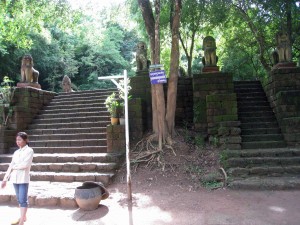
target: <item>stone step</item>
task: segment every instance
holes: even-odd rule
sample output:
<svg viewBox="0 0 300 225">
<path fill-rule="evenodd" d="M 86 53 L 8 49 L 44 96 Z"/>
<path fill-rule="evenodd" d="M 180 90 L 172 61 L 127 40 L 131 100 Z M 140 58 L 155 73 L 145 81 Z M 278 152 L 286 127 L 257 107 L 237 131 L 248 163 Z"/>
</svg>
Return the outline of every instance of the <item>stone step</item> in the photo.
<svg viewBox="0 0 300 225">
<path fill-rule="evenodd" d="M 243 142 L 247 142 L 264 141 L 277 141 L 282 140 L 284 139 L 282 134 L 256 134 L 252 135 L 241 135 L 242 141 Z"/>
<path fill-rule="evenodd" d="M 82 91 L 67 93 L 60 93 L 54 97 L 56 98 L 54 99 L 69 99 L 71 97 L 81 97 L 85 96 L 90 97 L 101 95 L 109 95 L 114 92 L 118 93 L 118 89 L 112 88 L 110 89 L 106 89 L 92 90 Z"/>
<path fill-rule="evenodd" d="M 104 104 L 105 99 L 88 99 L 76 100 L 70 99 L 69 101 L 63 100 L 65 101 L 51 101 L 49 105 L 47 105 L 52 107 L 56 106 L 73 105 L 74 105 L 74 103 L 77 105 L 94 105 L 100 103 L 101 105 L 105 105 Z"/>
<path fill-rule="evenodd" d="M 66 103 L 76 102 L 85 103 L 86 100 L 88 102 L 93 101 L 102 102 L 104 103 L 106 99 L 109 95 L 108 94 L 106 95 L 100 94 L 102 95 L 88 96 L 71 96 L 67 98 L 62 98 L 54 97 L 50 104 Z"/>
<path fill-rule="evenodd" d="M 250 80 L 252 81 L 248 80 L 243 80 L 245 81 L 233 81 L 235 87 L 244 86 L 261 86 L 261 82 L 257 80 Z"/>
<path fill-rule="evenodd" d="M 124 154 L 119 153 L 64 153 L 36 153 L 36 149 L 34 149 L 35 153 L 34 154 L 33 162 L 36 163 L 59 163 L 72 162 L 85 163 L 89 162 L 94 163 L 107 163 L 109 162 L 114 163 L 118 163 L 123 158 Z M 13 154 L 1 154 L 0 157 L 0 163 L 10 163 L 12 159 Z"/>
<path fill-rule="evenodd" d="M 41 110 L 39 115 L 45 115 L 52 114 L 50 115 L 57 114 L 61 115 L 64 114 L 69 114 L 78 112 L 82 113 L 91 112 L 99 112 L 99 116 L 100 115 L 103 113 L 108 114 L 107 108 L 103 106 L 104 107 L 96 107 L 72 108 L 59 108 L 45 109 Z"/>
<path fill-rule="evenodd" d="M 269 165 L 271 166 L 256 166 L 248 168 L 236 167 L 230 168 L 226 171 L 230 177 L 240 177 L 259 176 L 282 176 L 288 174 L 297 174 L 297 176 L 300 172 L 300 165 L 287 165 L 283 166 L 279 165 L 278 166 L 274 165 L 275 166 Z"/>
<path fill-rule="evenodd" d="M 62 104 L 64 103 L 52 105 L 51 104 L 44 107 L 44 110 L 54 110 L 58 108 L 61 109 L 73 109 L 75 111 L 80 111 L 80 110 L 88 107 L 95 108 L 95 107 L 99 108 L 99 111 L 102 110 L 106 109 L 105 104 L 100 102 L 95 102 L 97 103 L 83 104 L 76 104 L 78 103 Z"/>
<path fill-rule="evenodd" d="M 281 134 L 280 128 L 276 127 L 278 128 L 264 128 L 248 129 L 243 129 L 241 133 L 241 135 L 246 135 L 263 134 Z"/>
<path fill-rule="evenodd" d="M 238 108 L 247 107 L 254 106 L 252 105 L 261 106 L 265 106 L 267 105 L 268 107 L 269 103 L 266 99 L 262 100 L 251 100 L 247 99 L 249 100 L 244 100 L 244 101 L 242 100 L 238 101 L 237 104 Z"/>
<path fill-rule="evenodd" d="M 237 94 L 237 102 L 238 104 L 241 103 L 253 102 L 268 101 L 266 96 L 258 96 L 246 95 L 238 96 Z"/>
<path fill-rule="evenodd" d="M 239 121 L 240 120 L 242 124 L 245 123 L 254 123 L 258 122 L 256 123 L 269 122 L 275 122 L 277 121 L 275 117 L 276 116 L 271 115 L 273 116 L 269 116 L 253 117 L 239 117 Z"/>
<path fill-rule="evenodd" d="M 30 181 L 30 187 L 28 193 L 28 200 L 30 206 L 43 207 L 60 207 L 65 209 L 68 208 L 72 208 L 76 209 L 78 206 L 75 200 L 74 196 L 76 188 L 82 185 L 83 182 L 60 182 L 38 181 Z M 8 182 L 6 187 L 0 191 L 0 204 L 4 204 L 7 205 L 11 204 L 18 205 L 15 197 L 15 191 L 12 183 Z M 27 223 L 30 224 L 29 220 Z"/>
<path fill-rule="evenodd" d="M 257 141 L 253 142 L 243 142 L 241 143 L 242 149 L 247 149 L 264 148 L 281 148 L 286 147 L 286 143 L 283 141 Z"/>
<path fill-rule="evenodd" d="M 283 157 L 300 156 L 300 149 L 286 148 L 273 148 L 275 149 L 270 148 L 266 149 L 262 149 L 258 148 L 258 149 L 236 150 L 225 150 L 221 153 L 227 158 L 236 157 L 242 157 L 240 158 L 248 157 L 246 158 L 253 157 Z"/>
<path fill-rule="evenodd" d="M 32 123 L 33 124 L 50 124 L 67 123 L 78 123 L 87 121 L 90 122 L 108 122 L 110 121 L 110 117 L 108 116 L 89 116 L 87 117 L 76 117 L 58 118 L 53 118 L 47 119 L 43 118 L 39 119 L 34 119 Z"/>
<path fill-rule="evenodd" d="M 101 182 L 105 185 L 107 185 L 112 177 L 114 176 L 114 173 L 108 172 L 99 173 L 93 172 L 78 172 L 74 173 L 70 172 L 41 172 L 31 171 L 30 175 L 30 179 L 33 181 L 40 181 L 61 182 L 83 182 L 88 181 Z M 5 172 L 0 172 L 0 177 L 1 181 L 4 178 Z"/>
<path fill-rule="evenodd" d="M 91 133 L 106 133 L 106 127 L 103 126 L 103 127 L 77 128 L 72 128 L 54 129 L 45 129 L 31 130 L 27 130 L 27 131 L 31 138 L 32 135 L 50 135 L 57 134 L 55 135 L 64 134 L 72 134 Z"/>
<path fill-rule="evenodd" d="M 246 112 L 244 113 L 255 112 L 259 111 L 260 112 L 265 111 L 269 112 L 267 111 L 272 111 L 269 105 L 263 106 L 259 106 L 253 105 L 251 106 L 247 106 L 239 108 L 238 107 L 238 112 L 241 113 Z"/>
<path fill-rule="evenodd" d="M 69 118 L 86 117 L 93 117 L 97 116 L 104 117 L 109 117 L 109 112 L 107 111 L 99 111 L 99 109 L 95 110 L 97 111 L 78 112 L 62 113 L 45 113 L 38 115 L 37 116 L 35 119 L 44 119 L 61 118 Z"/>
<path fill-rule="evenodd" d="M 106 146 L 107 142 L 107 140 L 106 138 L 102 139 L 86 139 L 80 138 L 82 139 L 75 140 L 69 139 L 71 140 L 65 139 L 67 140 L 36 140 L 30 141 L 30 145 L 32 148 L 39 147 L 60 147 L 87 146 Z"/>
<path fill-rule="evenodd" d="M 73 146 L 65 147 L 67 146 L 55 147 L 33 147 L 34 152 L 37 153 L 106 153 L 107 151 L 107 146 L 106 144 L 102 146 Z M 10 153 L 13 153 L 16 149 L 15 147 L 14 149 L 10 149 Z"/>
<path fill-rule="evenodd" d="M 244 93 L 237 93 L 237 97 L 240 98 L 244 98 L 242 99 L 247 98 L 254 98 L 261 97 L 259 98 L 266 97 L 265 93 L 263 92 L 246 92 Z"/>
<path fill-rule="evenodd" d="M 244 168 L 250 168 L 260 166 L 299 166 L 300 164 L 300 156 L 297 157 L 295 156 L 291 157 L 248 157 L 240 158 L 242 157 L 233 158 L 229 158 L 227 161 L 227 166 L 231 168 L 235 167 Z"/>
<path fill-rule="evenodd" d="M 300 177 L 296 175 L 295 176 L 285 175 L 286 176 L 274 177 L 262 177 L 260 176 L 243 179 L 234 180 L 228 183 L 230 184 L 227 186 L 231 189 L 237 189 L 242 190 L 240 189 L 249 190 L 299 190 L 300 188 Z"/>
<path fill-rule="evenodd" d="M 264 91 L 262 87 L 260 86 L 261 87 L 257 86 L 250 86 L 252 87 L 248 86 L 247 87 L 245 86 L 243 87 L 234 87 L 234 92 L 238 94 L 243 93 L 260 93 L 260 92 L 264 93 Z"/>
<path fill-rule="evenodd" d="M 271 111 L 263 111 L 247 112 L 239 112 L 238 115 L 239 118 L 245 118 L 245 119 L 253 117 L 264 117 L 262 116 L 270 117 L 274 117 L 274 115 L 273 111 L 269 110 Z"/>
<path fill-rule="evenodd" d="M 39 129 L 55 129 L 72 128 L 87 128 L 102 127 L 106 127 L 109 123 L 108 121 L 102 122 L 88 122 L 70 123 L 64 123 L 46 124 L 30 124 L 28 129 L 30 130 Z"/>
<path fill-rule="evenodd" d="M 109 172 L 113 171 L 117 168 L 117 164 L 115 163 L 106 163 L 86 162 L 81 163 L 77 162 L 64 162 L 62 163 L 33 163 L 31 167 L 31 172 L 57 172 L 55 173 L 64 172 L 71 172 L 75 173 L 80 172 L 78 173 L 87 172 Z M 1 163 L 0 166 L 0 171 L 5 172 L 6 172 L 9 166 L 9 163 Z"/>
<path fill-rule="evenodd" d="M 30 135 L 30 142 L 35 141 L 41 141 L 58 140 L 79 140 L 84 139 L 82 140 L 89 139 L 106 139 L 106 133 L 79 133 L 75 134 L 60 134 L 42 135 Z"/>
<path fill-rule="evenodd" d="M 255 122 L 245 123 L 247 122 L 242 123 L 240 127 L 241 127 L 243 133 L 244 128 L 245 129 L 253 129 L 270 128 L 278 128 L 278 123 L 274 121 L 272 122 Z"/>
</svg>

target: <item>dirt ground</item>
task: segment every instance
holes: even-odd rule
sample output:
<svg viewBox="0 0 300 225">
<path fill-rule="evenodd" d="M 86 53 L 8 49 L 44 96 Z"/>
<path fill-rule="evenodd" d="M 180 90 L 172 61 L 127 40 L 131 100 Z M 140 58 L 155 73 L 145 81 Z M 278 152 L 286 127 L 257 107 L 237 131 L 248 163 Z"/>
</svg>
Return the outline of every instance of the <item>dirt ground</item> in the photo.
<svg viewBox="0 0 300 225">
<path fill-rule="evenodd" d="M 93 211 L 84 211 L 80 209 L 30 208 L 28 212 L 28 220 L 25 225 L 75 224 L 98 225 L 194 225 L 300 225 L 300 191 L 242 191 L 230 190 L 222 186 L 223 175 L 219 172 L 219 150 L 214 146 L 205 146 L 202 138 L 194 136 L 186 130 L 179 130 L 173 148 L 165 148 L 164 153 L 154 154 L 149 153 L 157 150 L 151 147 L 151 143 L 142 142 L 135 146 L 131 159 L 136 161 L 131 168 L 132 190 L 132 204 L 128 204 L 128 188 L 126 180 L 126 165 L 121 168 L 112 185 L 108 186 L 110 197 L 100 203 L 99 208 Z M 10 224 L 11 219 L 14 219 L 19 210 L 14 206 L 0 206 L 0 225 Z"/>
</svg>

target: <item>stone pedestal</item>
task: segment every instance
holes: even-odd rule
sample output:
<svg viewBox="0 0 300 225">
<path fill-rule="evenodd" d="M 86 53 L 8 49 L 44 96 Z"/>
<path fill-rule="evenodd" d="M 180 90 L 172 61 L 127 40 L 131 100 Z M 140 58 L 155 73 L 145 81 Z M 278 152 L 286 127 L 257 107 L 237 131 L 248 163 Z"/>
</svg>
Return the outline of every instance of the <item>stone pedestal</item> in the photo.
<svg viewBox="0 0 300 225">
<path fill-rule="evenodd" d="M 205 66 L 204 68 L 203 66 L 202 73 L 219 72 L 219 66 Z"/>
<path fill-rule="evenodd" d="M 37 83 L 25 83 L 19 82 L 18 84 L 17 82 L 17 87 L 21 87 L 19 88 L 26 87 L 31 87 L 39 89 L 41 89 L 41 85 Z"/>
<path fill-rule="evenodd" d="M 296 63 L 292 62 L 286 62 L 284 63 L 278 63 L 272 67 L 272 70 L 283 68 L 292 68 L 296 67 Z"/>
<path fill-rule="evenodd" d="M 149 71 L 148 70 L 144 70 L 142 71 L 138 71 L 136 72 L 136 76 L 145 76 L 149 77 Z"/>
</svg>

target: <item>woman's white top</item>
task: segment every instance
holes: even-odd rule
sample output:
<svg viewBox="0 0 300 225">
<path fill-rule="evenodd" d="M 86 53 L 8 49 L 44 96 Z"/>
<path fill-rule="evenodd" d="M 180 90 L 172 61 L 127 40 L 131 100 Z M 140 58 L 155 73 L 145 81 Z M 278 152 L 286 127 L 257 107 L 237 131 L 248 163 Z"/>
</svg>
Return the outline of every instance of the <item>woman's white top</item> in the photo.
<svg viewBox="0 0 300 225">
<path fill-rule="evenodd" d="M 12 183 L 20 184 L 23 183 L 29 183 L 30 179 L 30 170 L 33 158 L 33 153 L 34 155 L 33 149 L 27 145 L 22 148 L 19 149 L 14 152 L 12 160 L 8 169 L 5 175 L 4 180 L 8 180 L 9 176 Z"/>
</svg>

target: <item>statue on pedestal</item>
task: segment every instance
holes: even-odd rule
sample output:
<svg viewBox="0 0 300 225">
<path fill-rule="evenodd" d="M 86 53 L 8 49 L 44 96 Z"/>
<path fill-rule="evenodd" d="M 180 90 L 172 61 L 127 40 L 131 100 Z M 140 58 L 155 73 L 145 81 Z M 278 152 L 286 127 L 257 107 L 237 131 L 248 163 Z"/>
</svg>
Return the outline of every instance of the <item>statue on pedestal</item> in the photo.
<svg viewBox="0 0 300 225">
<path fill-rule="evenodd" d="M 280 31 L 276 33 L 276 51 L 275 49 L 272 53 L 272 57 L 273 69 L 277 68 L 288 67 L 294 67 L 297 65 L 296 64 L 292 62 L 292 50 L 290 38 L 287 32 L 285 31 Z"/>
<path fill-rule="evenodd" d="M 202 62 L 204 66 L 202 72 L 215 72 L 219 71 L 219 67 L 217 65 L 217 58 L 218 60 L 216 53 L 216 43 L 214 38 L 210 36 L 208 36 L 203 39 L 203 45 L 202 49 L 204 50 L 204 57 L 202 58 Z"/>
<path fill-rule="evenodd" d="M 147 47 L 145 42 L 140 42 L 137 44 L 136 55 L 136 62 L 137 68 L 136 72 L 138 73 L 139 72 L 148 71 L 148 66 L 147 51 Z"/>
<path fill-rule="evenodd" d="M 29 86 L 34 87 L 40 89 L 41 87 L 38 83 L 39 72 L 33 68 L 33 60 L 32 56 L 27 54 L 28 55 L 24 55 L 21 62 L 21 82 L 16 85 L 19 87 L 24 87 Z"/>
<path fill-rule="evenodd" d="M 276 42 L 278 54 L 279 63 L 284 62 L 291 62 L 292 58 L 292 52 L 290 39 L 288 33 L 283 31 L 279 31 L 281 32 L 277 32 L 276 37 Z"/>
<path fill-rule="evenodd" d="M 64 92 L 69 93 L 69 92 L 73 92 L 73 90 L 71 86 L 71 80 L 66 74 L 63 78 L 62 83 L 62 87 Z"/>
</svg>

